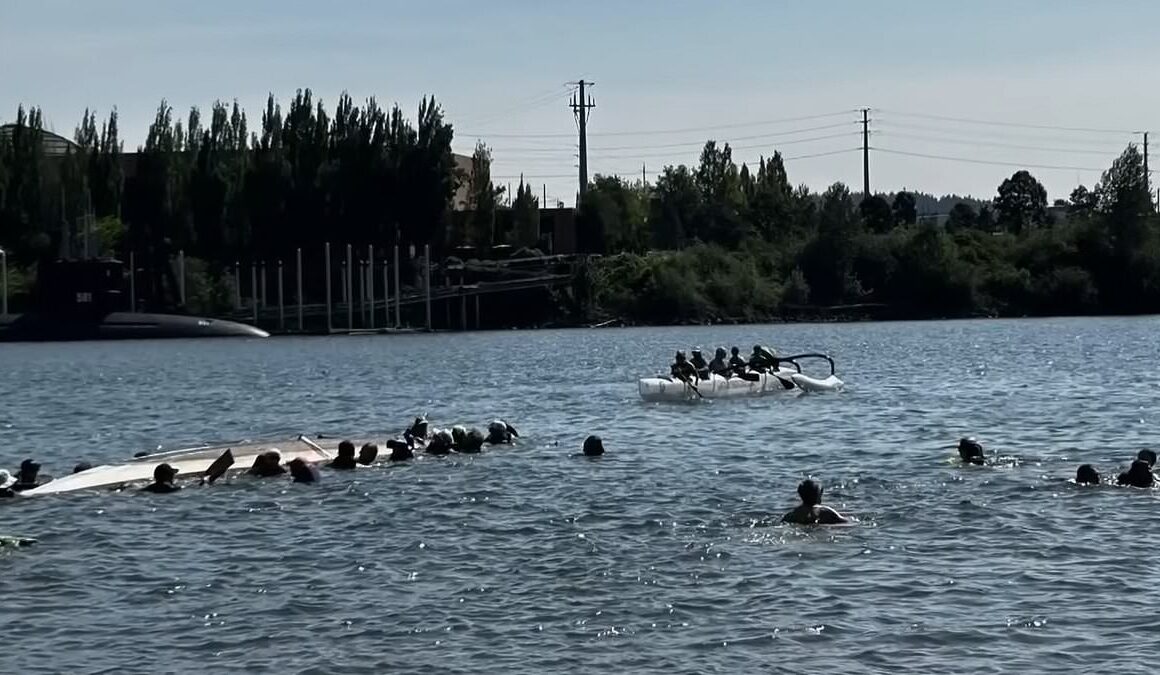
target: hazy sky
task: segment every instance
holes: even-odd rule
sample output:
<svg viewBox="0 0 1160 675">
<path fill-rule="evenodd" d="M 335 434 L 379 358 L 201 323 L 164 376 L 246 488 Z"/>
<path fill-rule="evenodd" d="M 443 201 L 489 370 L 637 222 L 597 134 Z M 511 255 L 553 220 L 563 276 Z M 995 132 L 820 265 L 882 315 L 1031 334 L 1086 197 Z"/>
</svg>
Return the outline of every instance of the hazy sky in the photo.
<svg viewBox="0 0 1160 675">
<path fill-rule="evenodd" d="M 988 197 L 1017 164 L 1064 168 L 1031 168 L 1056 199 L 1080 182 L 1091 184 L 1139 130 L 1160 128 L 1160 2 L 1140 0 L 1094 2 L 1030 0 L 781 2 L 774 0 L 593 0 L 565 3 L 542 0 L 326 2 L 316 0 L 159 2 L 128 0 L 1 0 L 0 5 L 0 120 L 11 120 L 19 103 L 40 105 L 53 130 L 70 136 L 85 108 L 118 108 L 127 149 L 140 144 L 161 97 L 184 115 L 193 104 L 207 109 L 215 99 L 240 100 L 255 127 L 268 92 L 286 102 L 299 87 L 310 87 L 330 105 L 342 90 L 414 111 L 421 96 L 434 93 L 457 129 L 455 151 L 469 154 L 477 138 L 492 145 L 499 182 L 518 181 L 518 174 L 569 204 L 575 196 L 575 120 L 566 106 L 570 81 L 595 80 L 589 142 L 589 173 L 651 174 L 670 163 L 695 163 L 704 140 L 730 141 L 740 162 L 781 150 L 792 180 L 820 190 L 836 180 L 862 187 L 858 108 L 872 108 L 871 181 L 876 192 L 905 188 Z M 940 119 L 948 117 L 1003 123 L 988 124 Z M 1022 128 L 1020 124 L 1070 129 Z"/>
</svg>

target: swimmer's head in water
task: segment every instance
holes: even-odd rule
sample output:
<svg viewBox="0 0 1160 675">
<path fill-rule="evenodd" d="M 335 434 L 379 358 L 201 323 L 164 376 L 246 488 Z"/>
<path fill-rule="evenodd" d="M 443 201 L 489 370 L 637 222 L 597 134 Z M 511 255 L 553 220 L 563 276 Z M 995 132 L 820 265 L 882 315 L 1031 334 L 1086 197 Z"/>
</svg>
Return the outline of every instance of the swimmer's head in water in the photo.
<svg viewBox="0 0 1160 675">
<path fill-rule="evenodd" d="M 958 451 L 963 462 L 975 464 L 982 464 L 984 461 L 984 451 L 982 445 L 972 437 L 960 439 L 958 447 Z"/>
<path fill-rule="evenodd" d="M 86 471 L 92 468 L 92 464 L 88 462 L 80 462 L 73 468 L 73 473 L 79 473 L 83 471 Z"/>
<path fill-rule="evenodd" d="M 467 436 L 467 428 L 461 425 L 456 425 L 452 427 L 451 433 L 454 443 L 458 446 L 463 444 Z"/>
<path fill-rule="evenodd" d="M 338 457 L 346 459 L 353 459 L 355 456 L 355 445 L 349 440 L 342 440 L 338 446 Z"/>
<path fill-rule="evenodd" d="M 177 470 L 167 463 L 163 463 L 155 467 L 153 474 L 154 480 L 155 482 L 166 483 L 173 481 L 177 474 Z"/>
<path fill-rule="evenodd" d="M 810 479 L 801 482 L 797 489 L 798 494 L 804 505 L 810 507 L 815 506 L 821 503 L 823 489 L 821 485 Z"/>
<path fill-rule="evenodd" d="M 34 480 L 38 473 L 41 467 L 41 465 L 29 457 L 21 463 L 19 472 L 22 479 L 29 480 Z"/>
<path fill-rule="evenodd" d="M 296 457 L 288 463 L 289 470 L 294 482 L 312 483 L 317 481 L 317 477 L 313 469 L 310 465 L 301 458 Z"/>
<path fill-rule="evenodd" d="M 1138 452 L 1137 460 L 1145 461 L 1149 467 L 1153 467 L 1156 463 L 1157 457 L 1156 453 L 1150 449 L 1143 449 Z"/>
<path fill-rule="evenodd" d="M 1096 469 L 1090 464 L 1085 464 L 1078 467 L 1076 474 L 1076 483 L 1080 485 L 1092 485 L 1100 483 L 1100 475 Z"/>
<path fill-rule="evenodd" d="M 376 444 L 367 442 L 360 450 L 357 461 L 364 465 L 371 465 L 377 457 L 379 450 L 378 446 Z"/>
<path fill-rule="evenodd" d="M 604 449 L 601 437 L 596 435 L 590 435 L 585 440 L 583 444 L 583 454 L 587 456 L 599 456 L 604 454 Z"/>
</svg>

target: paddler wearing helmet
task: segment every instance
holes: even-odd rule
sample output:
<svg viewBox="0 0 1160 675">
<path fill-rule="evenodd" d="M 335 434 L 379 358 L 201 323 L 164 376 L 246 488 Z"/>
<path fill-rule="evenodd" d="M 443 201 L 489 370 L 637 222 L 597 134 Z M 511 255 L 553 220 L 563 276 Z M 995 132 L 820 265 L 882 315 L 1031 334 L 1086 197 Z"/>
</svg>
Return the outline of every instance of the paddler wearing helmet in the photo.
<svg viewBox="0 0 1160 675">
<path fill-rule="evenodd" d="M 751 370 L 763 373 L 778 370 L 779 360 L 774 350 L 769 349 L 761 345 L 755 345 L 748 364 Z"/>
<path fill-rule="evenodd" d="M 708 364 L 704 358 L 700 347 L 696 347 L 691 352 L 691 357 L 689 361 L 694 368 L 699 380 L 709 380 L 709 368 Z"/>
</svg>

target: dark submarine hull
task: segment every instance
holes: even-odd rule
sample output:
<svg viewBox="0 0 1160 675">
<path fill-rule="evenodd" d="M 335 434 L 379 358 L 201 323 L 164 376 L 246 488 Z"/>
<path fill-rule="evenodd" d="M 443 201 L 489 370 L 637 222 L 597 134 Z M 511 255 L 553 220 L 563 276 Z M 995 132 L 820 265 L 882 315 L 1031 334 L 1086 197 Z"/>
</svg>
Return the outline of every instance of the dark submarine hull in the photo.
<svg viewBox="0 0 1160 675">
<path fill-rule="evenodd" d="M 0 321 L 0 342 L 82 341 L 91 340 L 199 338 L 222 337 L 241 337 L 262 338 L 269 337 L 269 333 L 253 326 L 232 321 L 180 315 L 120 312 L 112 312 L 101 317 L 85 318 L 48 313 L 31 313 L 20 315 L 7 322 Z"/>
</svg>

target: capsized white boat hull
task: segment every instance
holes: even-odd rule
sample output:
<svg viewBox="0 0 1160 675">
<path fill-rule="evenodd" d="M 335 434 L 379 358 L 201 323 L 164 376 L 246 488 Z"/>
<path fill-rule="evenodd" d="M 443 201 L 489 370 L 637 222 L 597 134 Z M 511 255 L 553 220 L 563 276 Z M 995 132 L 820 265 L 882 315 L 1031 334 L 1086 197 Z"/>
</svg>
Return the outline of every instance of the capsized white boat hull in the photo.
<svg viewBox="0 0 1160 675">
<path fill-rule="evenodd" d="M 226 449 L 230 449 L 235 461 L 229 471 L 247 470 L 258 455 L 269 450 L 277 450 L 281 456 L 281 461 L 283 465 L 295 458 L 301 458 L 309 463 L 330 461 L 336 453 L 304 440 L 296 439 L 287 441 L 252 443 L 171 451 L 134 459 L 121 464 L 100 465 L 84 471 L 57 478 L 36 488 L 18 493 L 26 497 L 112 487 L 127 483 L 147 483 L 152 481 L 154 468 L 161 463 L 167 463 L 176 469 L 179 477 L 201 476 Z"/>
</svg>

